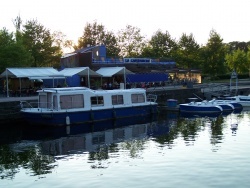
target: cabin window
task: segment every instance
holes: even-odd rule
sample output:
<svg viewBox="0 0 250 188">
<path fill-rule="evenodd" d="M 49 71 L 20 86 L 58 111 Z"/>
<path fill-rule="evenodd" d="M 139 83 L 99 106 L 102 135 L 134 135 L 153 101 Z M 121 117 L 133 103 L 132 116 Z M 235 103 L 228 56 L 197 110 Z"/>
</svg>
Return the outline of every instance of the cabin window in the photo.
<svg viewBox="0 0 250 188">
<path fill-rule="evenodd" d="M 58 109 L 57 96 L 55 94 L 53 97 L 53 105 L 54 109 L 58 110 L 56 109 Z"/>
<path fill-rule="evenodd" d="M 81 94 L 77 94 L 75 95 L 64 95 L 60 96 L 60 103 L 61 109 L 66 109 L 79 108 L 83 108 L 84 106 L 83 95 Z"/>
<path fill-rule="evenodd" d="M 39 95 L 39 107 L 42 108 L 47 108 L 47 95 Z"/>
<path fill-rule="evenodd" d="M 132 103 L 141 103 L 145 102 L 145 98 L 144 94 L 132 94 L 131 97 Z"/>
<path fill-rule="evenodd" d="M 112 105 L 115 105 L 124 104 L 123 95 L 112 95 Z"/>
<path fill-rule="evenodd" d="M 93 96 L 95 97 L 91 97 L 91 106 L 103 106 L 104 105 L 103 96 Z"/>
</svg>

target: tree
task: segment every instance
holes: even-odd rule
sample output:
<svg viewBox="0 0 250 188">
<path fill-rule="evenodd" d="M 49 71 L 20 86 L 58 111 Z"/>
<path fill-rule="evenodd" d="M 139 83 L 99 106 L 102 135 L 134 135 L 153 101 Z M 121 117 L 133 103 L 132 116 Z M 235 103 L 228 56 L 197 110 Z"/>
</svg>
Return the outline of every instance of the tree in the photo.
<svg viewBox="0 0 250 188">
<path fill-rule="evenodd" d="M 102 42 L 103 37 L 105 34 L 105 29 L 103 25 L 99 24 L 97 24 L 97 22 L 92 23 L 94 24 L 87 23 L 85 27 L 84 26 L 84 31 L 82 36 L 78 39 L 78 45 L 73 48 L 77 49 L 84 48 L 88 46 L 88 45 L 93 46 L 95 46 L 99 44 L 102 44 L 103 40 Z"/>
<path fill-rule="evenodd" d="M 150 47 L 151 45 L 151 50 L 150 50 L 152 54 L 155 58 L 173 58 L 176 50 L 177 49 L 177 45 L 175 40 L 171 38 L 171 37 L 167 30 L 164 34 L 162 31 L 158 30 L 151 38 L 150 42 L 149 40 Z"/>
<path fill-rule="evenodd" d="M 3 30 L 0 30 L 0 71 L 2 71 L 6 69 L 4 68 L 11 67 L 21 67 L 30 66 L 30 62 L 32 62 L 32 57 L 31 55 L 23 45 L 21 42 L 22 41 L 16 41 L 13 33 L 9 33 L 7 29 L 3 28 Z"/>
<path fill-rule="evenodd" d="M 53 67 L 59 66 L 60 58 L 62 54 L 62 50 L 60 46 L 58 46 L 49 29 L 47 29 L 42 25 L 35 20 L 30 20 L 32 21 L 27 21 L 25 25 L 22 27 L 24 27 L 23 32 L 23 42 L 25 46 L 30 52 L 35 60 L 32 62 L 32 66 L 36 67 L 49 66 L 55 66 Z"/>
<path fill-rule="evenodd" d="M 103 44 L 106 46 L 107 52 L 107 56 L 118 56 L 118 55 L 120 51 L 117 43 L 117 39 L 113 33 L 114 32 L 106 31 L 104 26 L 95 22 L 93 24 L 87 23 L 84 29 L 83 35 L 78 39 L 78 45 L 73 47 L 75 50 L 89 46 L 87 45 L 94 46 Z"/>
<path fill-rule="evenodd" d="M 112 32 L 106 32 L 102 40 L 103 40 L 103 44 L 105 45 L 107 50 L 106 55 L 109 57 L 115 57 L 119 56 L 119 54 L 121 50 L 120 50 L 118 45 L 117 38 Z"/>
<path fill-rule="evenodd" d="M 66 35 L 64 34 L 60 31 L 54 31 L 52 35 L 52 37 L 54 41 L 54 45 L 60 47 L 60 49 L 64 49 L 66 51 L 72 51 L 73 49 L 73 42 L 72 40 L 68 40 L 66 39 Z"/>
<path fill-rule="evenodd" d="M 208 42 L 205 47 L 202 48 L 202 54 L 204 63 L 203 66 L 203 73 L 208 74 L 212 76 L 217 76 L 221 74 L 225 74 L 226 73 L 225 60 L 225 56 L 226 50 L 225 46 L 222 42 L 223 40 L 218 33 L 215 32 L 217 31 L 211 30 L 210 33 L 210 37 L 208 40 Z"/>
<path fill-rule="evenodd" d="M 195 40 L 193 36 L 193 34 L 187 35 L 184 33 L 183 33 L 178 43 L 178 49 L 176 53 L 176 59 L 179 66 L 185 68 L 189 69 L 192 68 L 200 68 L 200 56 L 199 51 L 200 47 L 199 46 Z"/>
<path fill-rule="evenodd" d="M 125 29 L 120 30 L 118 33 L 118 42 L 120 50 L 121 50 L 120 55 L 123 57 L 136 57 L 140 56 L 141 52 L 142 52 L 142 48 L 145 44 L 143 40 L 144 40 L 145 37 L 141 35 L 140 30 L 139 28 L 131 26 L 132 25 L 127 25 Z"/>
<path fill-rule="evenodd" d="M 249 69 L 249 64 L 247 60 L 247 54 L 242 50 L 238 49 L 231 54 L 226 54 L 226 58 L 225 56 L 227 66 L 232 70 L 235 70 L 238 74 L 247 73 Z"/>
</svg>

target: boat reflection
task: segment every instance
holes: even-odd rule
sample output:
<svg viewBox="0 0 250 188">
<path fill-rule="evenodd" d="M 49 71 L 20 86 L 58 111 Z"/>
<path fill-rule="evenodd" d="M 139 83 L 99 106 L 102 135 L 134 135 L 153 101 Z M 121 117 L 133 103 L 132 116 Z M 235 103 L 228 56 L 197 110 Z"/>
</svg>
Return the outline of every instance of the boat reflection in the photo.
<svg viewBox="0 0 250 188">
<path fill-rule="evenodd" d="M 169 122 L 163 120 L 160 123 L 155 119 L 151 121 L 144 119 L 144 123 L 141 119 L 141 122 L 136 124 L 124 126 L 124 120 L 122 125 L 116 121 L 116 128 L 99 131 L 90 132 L 82 134 L 70 135 L 51 140 L 44 141 L 40 143 L 41 148 L 41 152 L 46 155 L 51 155 L 55 156 L 60 155 L 66 155 L 70 153 L 89 152 L 94 152 L 99 150 L 101 146 L 107 146 L 115 144 L 122 142 L 134 140 L 142 140 L 151 136 L 155 137 L 159 135 L 168 134 L 170 127 L 167 123 Z M 128 119 L 127 123 L 132 121 L 134 120 Z M 95 127 L 95 131 L 99 127 L 100 129 L 100 126 Z M 102 121 L 102 128 L 104 125 Z"/>
<path fill-rule="evenodd" d="M 206 113 L 190 112 L 180 112 L 180 117 L 187 118 L 194 118 L 205 117 L 209 117 L 213 118 L 218 117 L 222 114 L 220 113 Z"/>
</svg>

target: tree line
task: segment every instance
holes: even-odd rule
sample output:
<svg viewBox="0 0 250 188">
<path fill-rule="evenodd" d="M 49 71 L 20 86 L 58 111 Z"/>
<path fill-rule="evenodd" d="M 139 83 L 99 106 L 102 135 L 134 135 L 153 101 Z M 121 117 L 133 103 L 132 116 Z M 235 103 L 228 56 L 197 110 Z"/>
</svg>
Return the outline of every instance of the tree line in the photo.
<svg viewBox="0 0 250 188">
<path fill-rule="evenodd" d="M 183 33 L 179 39 L 172 38 L 168 31 L 157 30 L 149 39 L 142 35 L 140 28 L 129 25 L 115 33 L 106 29 L 105 26 L 96 22 L 92 23 L 87 23 L 84 28 L 83 33 L 78 39 L 77 44 L 74 44 L 72 40 L 68 40 L 62 32 L 58 31 L 53 32 L 40 23 L 36 20 L 29 20 L 23 23 L 19 15 L 13 21 L 15 28 L 15 32 L 9 32 L 6 28 L 0 29 L 0 71 L 4 71 L 6 67 L 48 67 L 60 68 L 60 58 L 62 57 L 64 49 L 68 48 L 73 51 L 92 45 L 104 44 L 107 49 L 107 57 L 143 57 L 161 59 L 167 61 L 175 61 L 178 68 L 191 69 L 197 69 L 201 70 L 202 74 L 215 78 L 224 75 L 229 75 L 235 70 L 238 74 L 242 74 L 248 75 L 250 71 L 250 41 L 244 42 L 232 41 L 234 42 L 224 43 L 222 38 L 215 30 L 211 30 L 206 45 L 201 45 L 197 43 L 192 33 L 190 34 Z"/>
</svg>

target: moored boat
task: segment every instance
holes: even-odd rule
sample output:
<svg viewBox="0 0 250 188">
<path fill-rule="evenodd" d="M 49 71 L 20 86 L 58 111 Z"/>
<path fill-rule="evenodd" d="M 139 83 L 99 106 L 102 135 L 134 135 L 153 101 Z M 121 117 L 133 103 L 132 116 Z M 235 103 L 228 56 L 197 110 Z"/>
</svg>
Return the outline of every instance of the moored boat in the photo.
<svg viewBox="0 0 250 188">
<path fill-rule="evenodd" d="M 235 101 L 228 100 L 216 99 L 212 99 L 214 100 L 209 101 L 213 103 L 221 106 L 225 108 L 224 109 L 223 108 L 224 112 L 227 107 L 228 111 L 230 111 L 230 107 L 227 106 L 233 106 L 234 110 L 232 111 L 237 113 L 241 111 L 242 111 L 243 107 L 241 104 Z"/>
<path fill-rule="evenodd" d="M 222 100 L 226 101 L 235 102 L 240 104 L 244 107 L 250 107 L 250 95 L 238 95 L 236 96 L 223 96 L 218 98 L 218 100 Z"/>
<path fill-rule="evenodd" d="M 21 116 L 30 124 L 35 125 L 56 126 L 76 124 L 80 124 L 99 121 L 122 118 L 141 116 L 157 113 L 157 96 L 150 95 L 150 97 L 147 97 L 146 90 L 137 88 L 133 89 L 100 90 L 94 90 L 84 87 L 70 87 L 68 88 L 45 88 L 38 91 L 38 101 L 36 105 L 33 103 L 28 103 L 25 101 L 21 101 Z"/>
<path fill-rule="evenodd" d="M 199 102 L 191 101 L 193 102 L 181 104 L 179 105 L 181 113 L 182 112 L 194 113 L 199 114 L 216 114 L 220 115 L 223 111 L 222 107 L 221 106 L 212 104 L 206 101 Z"/>
</svg>

